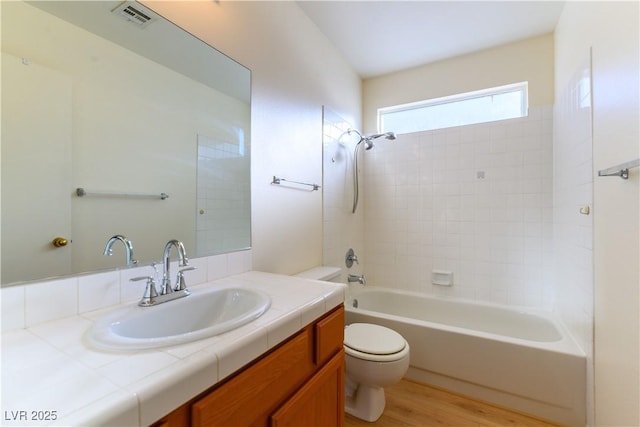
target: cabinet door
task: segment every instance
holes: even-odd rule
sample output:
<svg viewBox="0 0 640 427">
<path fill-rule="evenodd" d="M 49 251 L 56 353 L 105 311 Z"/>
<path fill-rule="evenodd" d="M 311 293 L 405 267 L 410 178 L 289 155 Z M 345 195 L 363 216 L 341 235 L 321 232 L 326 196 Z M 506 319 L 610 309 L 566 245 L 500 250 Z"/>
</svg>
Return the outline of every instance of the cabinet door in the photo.
<svg viewBox="0 0 640 427">
<path fill-rule="evenodd" d="M 344 351 L 341 350 L 275 413 L 271 416 L 271 427 L 297 427 L 301 426 L 310 427 L 340 427 L 344 425 Z"/>
<path fill-rule="evenodd" d="M 189 405 L 185 404 L 172 412 L 158 421 L 152 424 L 152 427 L 190 427 L 190 420 Z"/>
<path fill-rule="evenodd" d="M 267 426 L 270 414 L 278 407 L 284 396 L 289 396 L 304 383 L 305 379 L 313 372 L 313 358 L 310 350 L 312 343 L 310 330 L 306 329 L 282 347 L 259 361 L 255 364 L 234 377 L 223 385 L 203 398 L 195 402 L 192 407 L 192 426 L 218 426 Z"/>
<path fill-rule="evenodd" d="M 343 347 L 344 335 L 344 329 L 345 319 L 344 310 L 341 306 L 339 309 L 334 311 L 321 320 L 316 323 L 314 327 L 316 344 L 315 353 L 315 360 L 316 364 L 321 365 L 325 363 L 328 359 L 339 351 Z"/>
</svg>

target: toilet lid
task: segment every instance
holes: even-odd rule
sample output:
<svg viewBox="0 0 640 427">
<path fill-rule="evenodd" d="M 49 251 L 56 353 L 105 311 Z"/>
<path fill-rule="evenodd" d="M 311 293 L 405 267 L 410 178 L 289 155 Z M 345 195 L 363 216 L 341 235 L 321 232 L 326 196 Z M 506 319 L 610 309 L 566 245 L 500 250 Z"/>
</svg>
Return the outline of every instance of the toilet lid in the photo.
<svg viewBox="0 0 640 427">
<path fill-rule="evenodd" d="M 397 353 L 403 350 L 406 346 L 406 342 L 402 336 L 396 332 L 388 328 L 379 325 L 362 323 L 355 323 L 347 326 L 344 332 L 344 345 L 359 352 L 378 355 L 385 355 Z"/>
</svg>

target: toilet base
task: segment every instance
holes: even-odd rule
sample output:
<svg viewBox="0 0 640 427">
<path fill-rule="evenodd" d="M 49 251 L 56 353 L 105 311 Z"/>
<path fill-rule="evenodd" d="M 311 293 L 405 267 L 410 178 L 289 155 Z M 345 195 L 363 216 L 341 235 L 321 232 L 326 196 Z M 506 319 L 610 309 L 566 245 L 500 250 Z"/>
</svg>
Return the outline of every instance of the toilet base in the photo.
<svg viewBox="0 0 640 427">
<path fill-rule="evenodd" d="M 360 384 L 355 391 L 352 396 L 346 396 L 345 401 L 345 412 L 360 419 L 370 422 L 376 421 L 382 414 L 385 407 L 385 396 L 383 387 L 373 386 L 368 386 Z"/>
</svg>

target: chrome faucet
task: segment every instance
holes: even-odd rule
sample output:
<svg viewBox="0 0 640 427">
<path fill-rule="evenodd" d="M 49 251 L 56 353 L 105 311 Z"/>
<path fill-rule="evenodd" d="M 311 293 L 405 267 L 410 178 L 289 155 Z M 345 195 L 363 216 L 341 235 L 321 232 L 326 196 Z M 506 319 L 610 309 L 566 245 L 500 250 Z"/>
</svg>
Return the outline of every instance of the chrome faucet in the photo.
<svg viewBox="0 0 640 427">
<path fill-rule="evenodd" d="M 184 276 L 184 271 L 194 270 L 196 267 L 191 267 L 180 269 L 177 275 L 175 288 L 172 288 L 170 277 L 170 252 L 172 247 L 175 247 L 178 253 L 180 267 L 188 267 L 188 261 L 185 248 L 182 242 L 174 239 L 169 241 L 164 248 L 163 257 L 163 277 L 159 294 L 156 289 L 155 280 L 153 276 L 143 276 L 130 279 L 132 281 L 137 281 L 146 280 L 146 288 L 143 296 L 138 305 L 145 307 L 152 306 L 190 295 L 190 291 L 186 287 Z M 154 263 L 152 265 L 157 276 L 157 271 Z"/>
<path fill-rule="evenodd" d="M 357 282 L 363 285 L 366 285 L 366 280 L 364 275 L 359 275 L 349 274 L 348 277 L 348 283 Z"/>
<path fill-rule="evenodd" d="M 188 266 L 188 260 L 183 242 L 173 239 L 166 244 L 163 254 L 163 275 L 160 295 L 165 295 L 174 292 L 174 290 L 171 286 L 170 273 L 170 252 L 172 247 L 175 247 L 177 251 L 179 259 L 179 266 L 184 267 Z M 178 276 L 178 285 L 180 285 L 180 273 Z"/>
<path fill-rule="evenodd" d="M 127 266 L 132 266 L 137 264 L 139 262 L 133 258 L 133 247 L 131 241 L 122 235 L 115 235 L 109 239 L 105 247 L 103 255 L 108 256 L 113 256 L 113 251 L 112 247 L 115 242 L 118 241 L 122 242 L 125 248 L 126 254 L 126 258 Z"/>
</svg>

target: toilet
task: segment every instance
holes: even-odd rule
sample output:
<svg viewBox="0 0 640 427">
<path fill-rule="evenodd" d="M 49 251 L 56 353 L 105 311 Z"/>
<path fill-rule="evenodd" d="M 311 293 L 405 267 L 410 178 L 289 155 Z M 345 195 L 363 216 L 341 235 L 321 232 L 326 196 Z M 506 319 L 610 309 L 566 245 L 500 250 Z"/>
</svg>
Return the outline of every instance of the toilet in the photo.
<svg viewBox="0 0 640 427">
<path fill-rule="evenodd" d="M 409 345 L 403 337 L 394 330 L 378 325 L 366 323 L 354 323 L 344 327 L 344 346 L 346 366 L 345 395 L 345 411 L 350 414 L 360 419 L 371 422 L 375 421 L 382 415 L 385 405 L 384 387 L 396 383 L 402 379 L 408 369 L 410 352 Z M 339 280 L 341 272 L 340 268 L 322 266 L 303 272 L 295 276 L 311 279 L 335 282 Z"/>
</svg>

